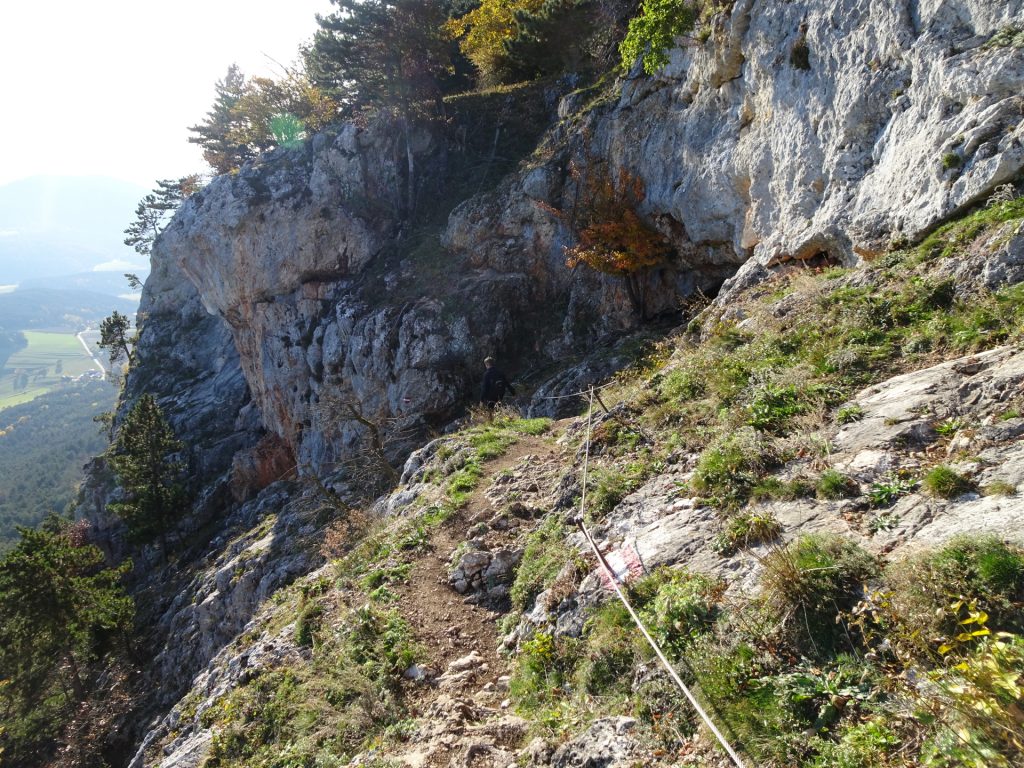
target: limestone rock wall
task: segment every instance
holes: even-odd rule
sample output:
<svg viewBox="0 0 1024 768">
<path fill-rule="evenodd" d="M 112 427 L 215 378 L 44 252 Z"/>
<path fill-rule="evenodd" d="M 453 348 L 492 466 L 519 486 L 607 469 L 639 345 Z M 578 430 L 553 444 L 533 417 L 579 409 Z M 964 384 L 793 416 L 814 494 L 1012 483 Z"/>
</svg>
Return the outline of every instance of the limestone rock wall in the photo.
<svg viewBox="0 0 1024 768">
<path fill-rule="evenodd" d="M 746 271 L 794 258 L 807 259 L 821 254 L 848 264 L 879 252 L 891 239 L 915 238 L 966 207 L 984 200 L 996 186 L 1019 176 L 1024 163 L 1024 123 L 1021 119 L 1024 50 L 996 45 L 992 36 L 1023 17 L 1024 5 L 1017 0 L 932 0 L 928 2 L 828 0 L 782 3 L 740 0 L 708 44 L 677 49 L 663 75 L 652 79 L 632 73 L 616 107 L 594 124 L 592 152 L 639 173 L 647 184 L 647 204 L 653 216 L 663 215 L 680 224 L 691 247 L 684 258 L 698 270 L 705 264 L 750 262 Z"/>
<path fill-rule="evenodd" d="M 364 430 L 338 413 L 351 405 L 365 417 L 393 426 L 392 434 L 420 434 L 447 421 L 474 393 L 482 356 L 498 353 L 518 373 L 543 370 L 592 349 L 603 336 L 638 322 L 619 279 L 565 266 L 563 246 L 573 241 L 565 219 L 551 212 L 569 210 L 580 194 L 580 169 L 624 170 L 644 183 L 643 213 L 672 241 L 677 256 L 647 280 L 648 305 L 653 313 L 678 311 L 680 301 L 697 289 L 713 293 L 727 279 L 719 301 L 779 263 L 794 259 L 850 263 L 878 252 L 892 239 L 915 238 L 1019 176 L 1024 165 L 1024 50 L 1000 44 L 997 33 L 1024 16 L 1024 0 L 797 0 L 785 3 L 737 0 L 706 42 L 684 41 L 656 78 L 632 72 L 600 106 L 586 106 L 594 91 L 566 97 L 542 147 L 517 175 L 455 208 L 438 242 L 415 239 L 402 212 L 405 151 L 387 125 L 347 126 L 335 135 L 320 135 L 301 151 L 274 153 L 236 175 L 219 178 L 183 207 L 160 241 L 160 253 L 189 279 L 207 310 L 220 317 L 230 333 L 258 418 L 304 470 L 331 471 L 361 449 Z M 425 132 L 416 139 L 420 174 L 441 190 L 446 169 L 444 141 Z"/>
<path fill-rule="evenodd" d="M 159 240 L 154 252 L 151 274 L 146 284 L 139 310 L 142 328 L 132 369 L 126 380 L 125 404 L 130 405 L 143 393 L 153 393 L 179 437 L 187 443 L 189 470 L 198 488 L 228 470 L 237 452 L 250 446 L 261 429 L 259 415 L 252 406 L 247 382 L 242 373 L 239 354 L 223 320 L 204 309 L 199 292 L 171 259 Z"/>
</svg>

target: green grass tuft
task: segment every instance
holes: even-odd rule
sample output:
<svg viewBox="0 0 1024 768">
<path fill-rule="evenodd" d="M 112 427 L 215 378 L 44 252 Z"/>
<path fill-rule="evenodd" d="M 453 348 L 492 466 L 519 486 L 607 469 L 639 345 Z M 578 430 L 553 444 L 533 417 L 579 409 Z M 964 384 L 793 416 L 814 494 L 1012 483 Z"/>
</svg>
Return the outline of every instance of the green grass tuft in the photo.
<svg viewBox="0 0 1024 768">
<path fill-rule="evenodd" d="M 922 486 L 926 492 L 933 496 L 945 499 L 954 499 L 977 489 L 975 484 L 970 480 L 944 465 L 940 465 L 935 467 L 926 474 L 922 480 Z"/>
<path fill-rule="evenodd" d="M 856 497 L 860 491 L 859 486 L 854 479 L 833 469 L 829 469 L 822 473 L 816 485 L 816 493 L 819 498 L 830 500 L 836 500 Z"/>
<path fill-rule="evenodd" d="M 803 653 L 818 655 L 833 651 L 841 645 L 849 645 L 843 626 L 835 621 L 838 615 L 850 609 L 860 596 L 864 582 L 879 571 L 876 559 L 852 541 L 840 537 L 814 534 L 803 537 L 763 558 L 761 584 L 767 601 L 781 618 L 785 638 Z"/>
</svg>

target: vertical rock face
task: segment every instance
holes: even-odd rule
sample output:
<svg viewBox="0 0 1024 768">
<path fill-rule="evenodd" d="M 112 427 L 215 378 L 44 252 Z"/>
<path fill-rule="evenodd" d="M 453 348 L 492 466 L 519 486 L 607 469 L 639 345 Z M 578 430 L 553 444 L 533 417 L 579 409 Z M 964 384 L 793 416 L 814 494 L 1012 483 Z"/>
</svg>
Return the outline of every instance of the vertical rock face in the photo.
<svg viewBox="0 0 1024 768">
<path fill-rule="evenodd" d="M 132 370 L 126 381 L 125 401 L 130 403 L 146 392 L 156 397 L 178 436 L 188 443 L 191 473 L 198 486 L 222 474 L 230 467 L 236 453 L 252 444 L 260 431 L 259 417 L 250 406 L 249 390 L 241 369 L 239 354 L 222 319 L 207 312 L 195 287 L 169 258 L 167 251 L 159 242 L 154 251 L 151 275 L 146 284 L 139 310 L 141 333 Z"/>
<path fill-rule="evenodd" d="M 960 2 L 866 2 L 851 0 L 775 3 L 738 0 L 727 23 L 703 46 L 677 49 L 664 73 L 654 80 L 634 75 L 626 84 L 617 107 L 595 121 L 592 152 L 638 172 L 647 183 L 649 211 L 680 223 L 692 245 L 690 260 L 739 264 L 752 257 L 748 270 L 790 259 L 805 259 L 823 254 L 843 263 L 876 253 L 892 238 L 914 238 L 964 207 L 984 200 L 994 187 L 1014 178 L 1024 166 L 1021 84 L 1024 80 L 1024 50 L 999 45 L 995 33 L 1020 19 L 1024 6 L 1019 0 L 964 0 Z"/>
<path fill-rule="evenodd" d="M 305 155 L 283 153 L 237 175 L 220 178 L 185 204 L 161 238 L 161 248 L 198 289 L 204 305 L 229 327 L 242 369 L 264 424 L 291 449 L 301 470 L 329 471 L 358 449 L 362 428 L 353 413 L 375 422 L 395 421 L 394 432 L 444 422 L 456 405 L 474 397 L 484 355 L 496 353 L 520 363 L 561 333 L 572 275 L 565 269 L 555 222 L 546 213 L 529 232 L 532 247 L 521 245 L 522 226 L 509 233 L 509 254 L 461 252 L 456 247 L 417 243 L 402 234 L 404 223 L 388 190 L 398 184 L 398 156 L 385 127 L 358 130 L 350 125 L 335 137 L 319 137 Z"/>
<path fill-rule="evenodd" d="M 905 3 L 829 0 L 777 3 L 737 0 L 706 42 L 673 50 L 670 64 L 654 79 L 632 73 L 615 101 L 584 111 L 585 94 L 562 100 L 561 118 L 530 166 L 455 209 L 439 242 L 412 236 L 401 212 L 401 190 L 406 189 L 404 149 L 387 126 L 345 127 L 335 136 L 320 136 L 301 152 L 276 153 L 235 176 L 221 177 L 185 205 L 161 239 L 161 251 L 194 284 L 206 309 L 224 318 L 259 416 L 304 469 L 328 470 L 358 449 L 362 427 L 340 414 L 350 406 L 371 421 L 395 420 L 398 430 L 443 422 L 472 392 L 481 356 L 497 353 L 518 370 L 564 360 L 602 334 L 636 324 L 626 293 L 616 278 L 565 268 L 563 246 L 573 241 L 565 220 L 551 212 L 570 209 L 582 191 L 577 169 L 623 170 L 644 184 L 643 214 L 672 242 L 676 257 L 648 278 L 648 305 L 653 312 L 672 311 L 693 290 L 713 291 L 742 267 L 736 286 L 789 259 L 851 263 L 877 252 L 892 238 L 915 237 L 984 197 L 1024 169 L 1024 122 L 1021 118 L 1024 50 L 1000 44 L 998 32 L 1024 15 L 1024 0 L 936 0 Z M 442 137 L 424 134 L 417 139 L 422 174 L 444 188 L 445 150 Z"/>
<path fill-rule="evenodd" d="M 259 413 L 253 406 L 236 347 L 222 319 L 207 312 L 194 285 L 181 272 L 158 243 L 154 251 L 152 272 L 146 283 L 138 313 L 139 323 L 143 330 L 135 347 L 133 363 L 126 380 L 121 409 L 121 418 L 144 392 L 154 396 L 177 436 L 185 445 L 186 482 L 197 503 L 187 527 L 193 530 L 219 511 L 219 497 L 234 463 L 258 442 L 263 431 Z M 111 491 L 110 476 L 102 458 L 95 459 L 89 467 L 75 516 L 90 521 L 98 541 L 106 542 L 119 558 L 126 550 L 123 524 L 106 510 Z"/>
</svg>

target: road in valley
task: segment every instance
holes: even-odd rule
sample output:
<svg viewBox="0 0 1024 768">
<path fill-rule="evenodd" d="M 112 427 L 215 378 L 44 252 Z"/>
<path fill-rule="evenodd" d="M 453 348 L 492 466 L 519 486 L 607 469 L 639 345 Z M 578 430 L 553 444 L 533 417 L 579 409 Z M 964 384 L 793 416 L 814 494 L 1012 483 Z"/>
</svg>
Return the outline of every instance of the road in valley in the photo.
<svg viewBox="0 0 1024 768">
<path fill-rule="evenodd" d="M 93 350 L 85 340 L 84 335 L 88 333 L 93 333 L 97 332 L 88 328 L 75 335 L 100 372 L 105 376 L 107 372 L 107 369 L 99 358 L 95 355 Z"/>
</svg>

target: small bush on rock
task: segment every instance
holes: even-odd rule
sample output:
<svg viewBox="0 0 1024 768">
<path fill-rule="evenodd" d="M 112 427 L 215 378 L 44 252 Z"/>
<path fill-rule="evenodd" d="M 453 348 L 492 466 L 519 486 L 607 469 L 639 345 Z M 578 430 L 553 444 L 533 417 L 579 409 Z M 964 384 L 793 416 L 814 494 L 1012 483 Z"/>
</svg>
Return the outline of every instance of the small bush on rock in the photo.
<svg viewBox="0 0 1024 768">
<path fill-rule="evenodd" d="M 855 480 L 833 469 L 829 469 L 822 473 L 817 483 L 816 492 L 818 497 L 827 500 L 836 500 L 855 497 L 859 494 L 859 487 Z"/>
<path fill-rule="evenodd" d="M 975 484 L 967 478 L 961 475 L 945 465 L 939 465 L 926 474 L 922 481 L 923 487 L 930 495 L 946 499 L 954 499 L 976 489 Z"/>
<path fill-rule="evenodd" d="M 1019 605 L 1024 599 L 1024 549 L 1009 545 L 994 536 L 954 538 L 942 548 L 892 565 L 887 571 L 887 577 L 894 590 L 893 600 L 909 628 L 930 628 L 930 637 L 953 634 L 958 628 L 956 616 L 947 609 L 956 600 L 969 600 L 988 613 L 990 627 L 1014 631 L 1024 630 L 1024 612 Z"/>
<path fill-rule="evenodd" d="M 735 508 L 747 498 L 760 470 L 768 463 L 767 452 L 762 438 L 750 427 L 735 431 L 706 449 L 699 459 L 691 484 L 695 490 L 714 504 L 726 508 Z"/>
<path fill-rule="evenodd" d="M 714 546 L 720 554 L 727 555 L 734 553 L 739 549 L 774 540 L 782 531 L 782 526 L 772 513 L 764 513 L 744 512 L 729 518 L 724 525 L 722 533 L 716 538 Z"/>
<path fill-rule="evenodd" d="M 981 490 L 984 496 L 1011 496 L 1016 494 L 1017 488 L 1013 484 L 1003 481 L 998 480 L 984 486 Z"/>
<path fill-rule="evenodd" d="M 813 534 L 802 538 L 771 553 L 762 560 L 761 583 L 766 601 L 780 617 L 785 638 L 800 651 L 817 655 L 834 650 L 841 643 L 847 643 L 844 626 L 836 621 L 837 616 L 853 606 L 861 594 L 864 583 L 878 572 L 878 565 L 874 557 L 853 542 L 838 536 Z"/>
</svg>

